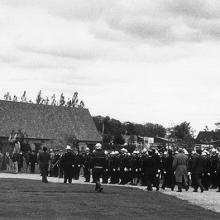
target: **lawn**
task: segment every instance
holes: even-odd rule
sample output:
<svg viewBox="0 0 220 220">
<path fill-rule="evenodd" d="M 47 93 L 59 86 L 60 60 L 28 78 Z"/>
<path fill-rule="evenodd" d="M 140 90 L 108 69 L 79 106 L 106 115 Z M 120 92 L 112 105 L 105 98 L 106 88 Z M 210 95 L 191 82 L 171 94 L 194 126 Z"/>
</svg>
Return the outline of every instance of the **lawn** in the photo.
<svg viewBox="0 0 220 220">
<path fill-rule="evenodd" d="M 220 214 L 195 206 L 171 196 L 165 195 L 159 192 L 147 192 L 137 189 L 122 187 L 118 187 L 104 186 L 104 193 L 98 193 L 94 192 L 94 185 L 64 184 L 52 183 L 44 184 L 39 181 L 12 179 L 0 179 L 0 219 L 86 219 L 114 219 L 150 219 L 148 220 L 160 219 L 220 219 Z"/>
</svg>

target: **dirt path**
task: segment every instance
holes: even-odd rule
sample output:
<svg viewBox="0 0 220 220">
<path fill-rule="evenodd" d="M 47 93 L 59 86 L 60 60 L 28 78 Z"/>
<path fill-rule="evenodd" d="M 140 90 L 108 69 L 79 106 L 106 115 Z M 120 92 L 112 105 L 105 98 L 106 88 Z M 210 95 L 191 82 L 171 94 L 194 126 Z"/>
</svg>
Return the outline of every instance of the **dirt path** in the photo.
<svg viewBox="0 0 220 220">
<path fill-rule="evenodd" d="M 200 206 L 204 208 L 209 209 L 216 212 L 220 212 L 220 193 L 217 193 L 216 190 L 212 190 L 206 191 L 203 193 L 198 192 L 196 193 L 192 192 L 192 188 L 187 192 L 186 192 L 179 193 L 174 191 L 173 192 L 169 189 L 166 190 L 161 190 L 160 192 L 168 195 L 177 197 L 178 198 L 183 200 L 187 200 L 189 203 Z M 0 173 L 0 178 L 9 178 L 28 179 L 41 181 L 41 178 L 39 174 L 24 174 Z M 61 179 L 53 177 L 48 177 L 48 181 L 50 182 L 59 183 L 63 183 L 63 179 Z M 85 183 L 83 176 L 82 178 L 81 176 L 79 180 L 74 180 L 73 183 L 79 184 L 92 184 L 90 183 Z M 124 187 L 131 187 L 138 188 L 144 191 L 146 187 L 138 186 L 124 185 Z M 115 185 L 107 184 L 113 186 L 118 186 L 116 185 Z"/>
</svg>

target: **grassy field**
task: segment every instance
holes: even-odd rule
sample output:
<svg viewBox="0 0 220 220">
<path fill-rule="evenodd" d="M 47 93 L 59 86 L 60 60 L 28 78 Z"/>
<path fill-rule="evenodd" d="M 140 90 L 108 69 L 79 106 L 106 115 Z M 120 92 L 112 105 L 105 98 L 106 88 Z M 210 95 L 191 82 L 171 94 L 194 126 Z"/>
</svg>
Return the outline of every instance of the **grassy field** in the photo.
<svg viewBox="0 0 220 220">
<path fill-rule="evenodd" d="M 165 195 L 159 192 L 146 192 L 141 190 L 123 187 L 116 187 L 104 186 L 104 193 L 98 193 L 94 192 L 94 185 L 82 185 L 72 184 L 72 185 L 52 183 L 44 184 L 39 181 L 12 179 L 0 179 L 0 219 L 86 219 L 114 219 L 147 219 L 151 220 L 156 219 L 210 219 L 220 219 L 220 214 L 212 212 L 190 204 L 185 201 L 179 200 L 171 196 Z"/>
</svg>

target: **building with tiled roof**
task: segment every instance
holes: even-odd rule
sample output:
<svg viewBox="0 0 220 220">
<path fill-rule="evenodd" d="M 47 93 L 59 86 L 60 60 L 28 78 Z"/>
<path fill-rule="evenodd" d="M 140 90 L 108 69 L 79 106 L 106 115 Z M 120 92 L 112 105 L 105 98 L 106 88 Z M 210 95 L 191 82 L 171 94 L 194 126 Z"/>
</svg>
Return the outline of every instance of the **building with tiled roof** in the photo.
<svg viewBox="0 0 220 220">
<path fill-rule="evenodd" d="M 80 108 L 76 108 L 60 106 L 44 105 L 39 105 L 30 103 L 16 102 L 6 101 L 0 100 L 0 142 L 6 143 L 2 140 L 7 140 L 12 130 L 20 130 L 26 134 L 26 139 L 33 143 L 51 143 L 57 140 L 69 140 L 75 143 L 95 144 L 95 143 L 103 141 L 98 132 L 91 116 L 88 109 Z"/>
<path fill-rule="evenodd" d="M 201 143 L 203 144 L 215 142 L 213 141 L 219 141 L 220 139 L 220 132 L 216 131 L 200 131 L 198 135 L 197 136 L 196 140 Z"/>
</svg>

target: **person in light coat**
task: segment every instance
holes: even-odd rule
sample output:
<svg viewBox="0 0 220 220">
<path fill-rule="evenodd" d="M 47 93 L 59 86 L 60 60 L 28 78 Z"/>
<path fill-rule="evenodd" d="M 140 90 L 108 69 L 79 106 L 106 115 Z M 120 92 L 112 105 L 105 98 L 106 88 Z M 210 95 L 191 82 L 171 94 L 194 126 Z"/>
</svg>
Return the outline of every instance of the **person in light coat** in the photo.
<svg viewBox="0 0 220 220">
<path fill-rule="evenodd" d="M 172 164 L 175 174 L 175 179 L 178 186 L 178 192 L 182 192 L 182 188 L 183 186 L 186 190 L 187 192 L 188 188 L 188 183 L 187 185 L 188 177 L 187 167 L 188 165 L 188 158 L 184 153 L 183 149 L 180 148 L 178 152 L 179 153 L 174 156 L 173 164 Z"/>
</svg>

